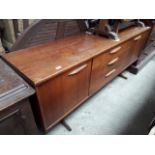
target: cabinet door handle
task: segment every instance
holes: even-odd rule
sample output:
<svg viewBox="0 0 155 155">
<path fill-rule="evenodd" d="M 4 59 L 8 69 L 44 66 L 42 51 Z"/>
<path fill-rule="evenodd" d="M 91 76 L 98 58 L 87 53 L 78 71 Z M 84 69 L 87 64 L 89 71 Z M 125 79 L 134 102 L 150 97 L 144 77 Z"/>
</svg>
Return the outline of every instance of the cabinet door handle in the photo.
<svg viewBox="0 0 155 155">
<path fill-rule="evenodd" d="M 136 41 L 142 38 L 141 34 L 140 36 L 135 37 L 134 40 L 135 41 Z"/>
<path fill-rule="evenodd" d="M 119 57 L 114 58 L 116 59 L 111 60 L 108 64 L 108 66 L 111 66 L 116 63 L 119 59 Z"/>
<path fill-rule="evenodd" d="M 81 71 L 87 67 L 87 64 L 85 64 L 76 69 L 72 71 L 67 75 L 70 76 L 77 74 Z"/>
<path fill-rule="evenodd" d="M 114 69 L 112 70 L 105 75 L 106 78 L 113 74 L 116 70 L 117 69 Z"/>
<path fill-rule="evenodd" d="M 118 52 L 121 48 L 121 46 L 118 47 L 110 51 L 110 54 L 114 54 Z"/>
</svg>

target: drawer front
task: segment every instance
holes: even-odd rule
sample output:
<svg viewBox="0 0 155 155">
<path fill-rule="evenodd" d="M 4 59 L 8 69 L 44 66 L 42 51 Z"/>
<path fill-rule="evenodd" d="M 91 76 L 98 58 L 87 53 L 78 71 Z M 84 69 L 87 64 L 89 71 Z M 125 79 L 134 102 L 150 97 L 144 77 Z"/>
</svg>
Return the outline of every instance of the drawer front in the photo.
<svg viewBox="0 0 155 155">
<path fill-rule="evenodd" d="M 88 61 L 70 70 L 65 73 L 54 78 L 41 85 L 37 88 L 37 92 L 42 115 L 43 117 L 43 123 L 46 130 L 47 130 L 53 125 L 59 121 L 67 114 L 73 110 L 76 107 L 85 99 L 88 97 L 89 83 L 91 68 L 91 61 Z"/>
<path fill-rule="evenodd" d="M 110 50 L 109 50 L 106 52 L 100 55 L 93 59 L 96 59 L 95 62 L 96 60 L 95 65 L 96 67 L 101 66 L 106 66 L 107 64 L 108 63 L 112 60 L 116 58 L 116 57 L 120 57 L 126 54 L 126 52 L 128 49 L 130 44 L 132 44 L 131 40 L 130 42 L 126 42 L 122 44 L 121 45 L 114 48 Z M 103 62 L 100 62 L 101 61 Z"/>
<path fill-rule="evenodd" d="M 113 49 L 108 51 L 107 53 L 104 53 L 100 55 L 93 59 L 92 71 L 91 78 L 90 89 L 89 91 L 90 95 L 94 93 L 102 87 L 116 76 L 122 72 L 129 64 L 128 57 L 130 54 L 130 53 L 132 46 L 132 41 L 129 41 Z"/>
</svg>

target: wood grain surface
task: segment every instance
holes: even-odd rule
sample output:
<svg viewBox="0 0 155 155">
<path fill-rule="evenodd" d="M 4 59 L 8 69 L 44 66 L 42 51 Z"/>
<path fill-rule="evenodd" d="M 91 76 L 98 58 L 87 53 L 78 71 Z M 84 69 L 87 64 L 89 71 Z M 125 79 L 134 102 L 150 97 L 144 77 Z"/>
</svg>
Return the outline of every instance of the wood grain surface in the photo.
<svg viewBox="0 0 155 155">
<path fill-rule="evenodd" d="M 120 41 L 116 41 L 101 37 L 100 36 L 90 35 L 84 33 L 77 35 L 69 37 L 52 42 L 30 48 L 25 49 L 17 51 L 7 54 L 2 57 L 6 58 L 4 59 L 14 66 L 23 74 L 31 80 L 34 85 L 37 85 L 63 72 L 81 63 L 90 59 L 95 56 L 107 51 L 107 50 L 116 46 L 121 43 L 130 39 L 135 36 L 148 30 L 149 29 L 148 27 L 142 28 L 136 27 L 132 27 L 134 28 L 129 28 L 129 29 L 120 33 Z"/>
</svg>

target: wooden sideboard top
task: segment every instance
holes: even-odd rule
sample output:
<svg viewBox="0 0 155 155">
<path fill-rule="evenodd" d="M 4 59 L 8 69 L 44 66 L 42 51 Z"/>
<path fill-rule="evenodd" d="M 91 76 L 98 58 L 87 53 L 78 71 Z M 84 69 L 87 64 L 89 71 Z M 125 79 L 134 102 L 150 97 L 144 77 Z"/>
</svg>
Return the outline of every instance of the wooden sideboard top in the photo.
<svg viewBox="0 0 155 155">
<path fill-rule="evenodd" d="M 144 32 L 148 30 L 150 28 L 148 27 L 141 28 L 139 27 L 133 27 L 121 32 L 120 31 L 119 38 L 120 36 L 120 41 L 116 41 L 108 39 L 103 37 L 82 33 L 78 35 L 73 36 L 51 42 L 37 46 L 17 51 L 7 54 L 4 55 L 3 58 L 31 81 L 33 85 L 38 85 L 47 80 L 73 67 L 81 63 L 90 59 L 95 56 L 108 50 L 118 45 L 119 44 L 124 42 L 139 34 Z"/>
</svg>

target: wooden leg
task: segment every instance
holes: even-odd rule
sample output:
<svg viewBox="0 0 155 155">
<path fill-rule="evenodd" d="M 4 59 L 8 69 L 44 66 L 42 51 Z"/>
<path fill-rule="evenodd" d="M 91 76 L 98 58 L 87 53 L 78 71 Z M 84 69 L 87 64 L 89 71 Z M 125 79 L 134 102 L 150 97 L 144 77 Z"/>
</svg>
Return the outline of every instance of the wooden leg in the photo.
<svg viewBox="0 0 155 155">
<path fill-rule="evenodd" d="M 119 77 L 121 77 L 126 80 L 129 79 L 127 77 L 122 74 L 120 74 Z"/>
<path fill-rule="evenodd" d="M 64 119 L 61 121 L 61 123 L 68 131 L 72 131 L 72 129 L 67 123 Z"/>
</svg>

